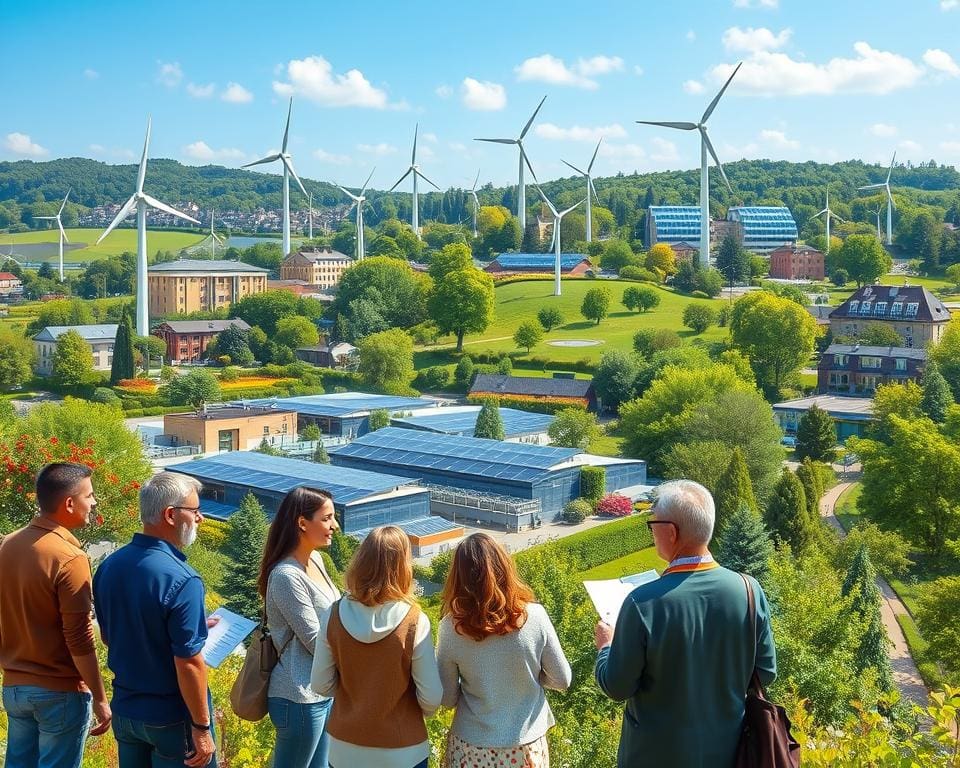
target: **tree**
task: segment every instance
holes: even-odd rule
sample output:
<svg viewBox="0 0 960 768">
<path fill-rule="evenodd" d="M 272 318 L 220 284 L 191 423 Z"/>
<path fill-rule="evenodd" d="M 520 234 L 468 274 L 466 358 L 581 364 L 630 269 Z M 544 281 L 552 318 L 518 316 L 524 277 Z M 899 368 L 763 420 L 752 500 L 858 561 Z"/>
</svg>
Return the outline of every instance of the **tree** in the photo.
<svg viewBox="0 0 960 768">
<path fill-rule="evenodd" d="M 207 355 L 211 360 L 223 355 L 229 356 L 233 364 L 244 366 L 250 365 L 254 359 L 250 340 L 255 330 L 259 333 L 263 333 L 259 328 L 247 330 L 240 327 L 236 324 L 231 324 L 215 336 L 207 348 Z M 264 333 L 263 341 L 267 339 Z"/>
<path fill-rule="evenodd" d="M 114 345 L 114 351 L 111 366 L 110 384 L 116 386 L 122 379 L 133 379 L 135 375 L 134 362 L 133 330 L 129 314 L 124 312 L 118 327 Z"/>
<path fill-rule="evenodd" d="M 207 402 L 217 401 L 221 399 L 220 385 L 216 378 L 208 370 L 198 369 L 176 377 L 164 387 L 164 392 L 168 401 L 173 405 L 188 405 L 198 410 Z"/>
<path fill-rule="evenodd" d="M 867 435 L 872 439 L 889 444 L 891 437 L 891 425 L 890 416 L 895 415 L 907 420 L 916 420 L 923 416 L 921 405 L 923 394 L 921 387 L 917 383 L 910 381 L 906 381 L 902 383 L 892 383 L 879 386 L 874 394 L 873 411 L 874 421 L 867 431 Z"/>
<path fill-rule="evenodd" d="M 715 323 L 716 319 L 716 314 L 711 306 L 697 302 L 690 302 L 684 309 L 682 317 L 684 325 L 692 329 L 695 334 L 701 334 L 711 325 Z"/>
<path fill-rule="evenodd" d="M 730 462 L 731 448 L 720 440 L 692 440 L 672 444 L 662 459 L 662 476 L 666 479 L 682 479 L 691 480 L 702 485 L 715 495 Z"/>
<path fill-rule="evenodd" d="M 960 612 L 960 577 L 956 576 L 941 577 L 925 587 L 920 593 L 916 613 L 918 624 L 924 640 L 929 644 L 928 651 L 930 656 L 938 661 L 954 674 L 960 672 L 960 623 L 956 620 Z"/>
<path fill-rule="evenodd" d="M 472 381 L 474 372 L 474 365 L 472 359 L 469 355 L 463 355 L 457 364 L 454 370 L 454 379 L 457 384 L 461 386 L 469 386 Z"/>
<path fill-rule="evenodd" d="M 544 334 L 542 326 L 537 321 L 523 321 L 514 334 L 513 339 L 517 346 L 526 348 L 527 352 L 542 341 Z"/>
<path fill-rule="evenodd" d="M 892 267 L 892 259 L 874 235 L 855 235 L 847 236 L 835 258 L 835 268 L 844 269 L 857 284 L 858 288 L 865 284 L 874 282 L 880 277 L 889 272 Z"/>
<path fill-rule="evenodd" d="M 826 411 L 813 404 L 802 416 L 797 426 L 796 445 L 796 457 L 802 460 L 808 457 L 816 461 L 823 461 L 831 464 L 836 456 L 835 448 L 837 441 L 836 429 L 832 419 Z"/>
<path fill-rule="evenodd" d="M 926 213 L 921 213 L 914 219 L 910 232 L 914 251 L 921 262 L 924 271 L 929 274 L 938 271 L 940 267 L 941 248 L 943 241 L 943 229 L 942 220 L 933 217 Z"/>
<path fill-rule="evenodd" d="M 230 316 L 242 319 L 250 326 L 259 326 L 271 339 L 276 335 L 278 320 L 297 314 L 297 296 L 285 290 L 269 290 L 264 292 L 247 296 L 232 304 L 230 308 Z"/>
<path fill-rule="evenodd" d="M 736 283 L 745 282 L 749 280 L 751 272 L 750 253 L 742 247 L 737 237 L 733 232 L 729 232 L 722 240 L 716 259 L 716 267 L 727 284 L 732 286 Z"/>
<path fill-rule="evenodd" d="M 9 389 L 21 386 L 31 379 L 32 373 L 32 365 L 34 358 L 34 349 L 31 341 L 20 334 L 0 327 L 0 389 Z"/>
<path fill-rule="evenodd" d="M 602 354 L 593 379 L 595 391 L 605 407 L 614 410 L 633 397 L 635 382 L 638 371 L 638 362 L 634 355 L 620 350 L 611 350 Z"/>
<path fill-rule="evenodd" d="M 558 410 L 553 421 L 548 428 L 548 434 L 553 445 L 560 447 L 576 448 L 586 451 L 595 438 L 599 436 L 600 432 L 595 415 L 582 409 L 572 408 Z"/>
<path fill-rule="evenodd" d="M 257 618 L 263 609 L 257 585 L 261 559 L 267 537 L 269 522 L 260 503 L 252 493 L 247 493 L 241 501 L 237 510 L 227 521 L 225 538 L 221 550 L 230 566 L 224 569 L 223 576 L 219 591 L 225 600 L 225 607 L 245 617 Z"/>
<path fill-rule="evenodd" d="M 755 515 L 759 514 L 746 461 L 742 449 L 736 445 L 731 452 L 730 460 L 725 473 L 721 476 L 714 492 L 716 515 L 715 531 L 722 531 L 740 508 L 744 507 Z"/>
<path fill-rule="evenodd" d="M 313 422 L 303 427 L 300 433 L 300 438 L 302 441 L 313 442 L 321 440 L 322 435 L 319 426 Z"/>
<path fill-rule="evenodd" d="M 950 386 L 955 400 L 960 399 L 960 318 L 954 318 L 947 325 L 939 342 L 930 349 L 929 354 L 930 360 L 936 363 L 940 372 Z"/>
<path fill-rule="evenodd" d="M 375 409 L 370 412 L 368 419 L 368 428 L 370 433 L 389 426 L 390 422 L 390 413 L 385 409 Z"/>
<path fill-rule="evenodd" d="M 831 282 L 836 286 L 841 287 L 845 286 L 850 280 L 849 272 L 842 268 L 837 268 L 832 273 L 830 277 Z"/>
<path fill-rule="evenodd" d="M 796 470 L 796 474 L 804 488 L 807 505 L 807 513 L 811 520 L 816 521 L 820 519 L 820 509 L 819 504 L 824 492 L 822 481 L 819 473 L 810 458 L 806 456 Z"/>
<path fill-rule="evenodd" d="M 759 514 L 744 502 L 736 508 L 729 516 L 726 523 L 716 536 L 713 549 L 717 562 L 729 569 L 752 576 L 765 588 L 769 578 L 769 562 L 774 550 L 770 537 Z"/>
<path fill-rule="evenodd" d="M 433 279 L 435 283 L 439 283 L 442 278 L 449 273 L 468 269 L 473 267 L 472 255 L 468 245 L 461 243 L 454 243 L 446 245 L 432 256 L 428 272 Z"/>
<path fill-rule="evenodd" d="M 70 330 L 58 336 L 52 362 L 52 378 L 61 385 L 74 386 L 88 382 L 93 374 L 93 358 L 92 348 L 76 330 Z"/>
<path fill-rule="evenodd" d="M 677 270 L 676 258 L 672 248 L 666 243 L 655 243 L 647 252 L 644 262 L 644 266 L 648 269 L 655 270 L 666 276 L 674 274 Z"/>
<path fill-rule="evenodd" d="M 359 342 L 359 374 L 369 385 L 379 388 L 388 388 L 406 389 L 414 374 L 413 353 L 413 344 L 409 335 L 400 329 L 393 329 L 369 335 Z"/>
<path fill-rule="evenodd" d="M 330 310 L 331 316 L 338 312 L 351 319 L 350 306 L 354 300 L 375 295 L 376 308 L 388 327 L 409 328 L 427 319 L 427 298 L 433 287 L 433 281 L 429 276 L 414 272 L 408 262 L 399 259 L 384 257 L 372 257 L 356 263 L 344 272 L 339 283 L 336 298 Z"/>
<path fill-rule="evenodd" d="M 960 264 L 955 263 L 948 266 L 945 270 L 945 277 L 951 282 L 954 287 L 954 292 L 960 289 Z"/>
<path fill-rule="evenodd" d="M 472 266 L 468 268 L 447 273 L 437 284 L 434 292 L 429 301 L 430 315 L 442 333 L 452 333 L 456 335 L 457 341 L 456 351 L 462 351 L 464 335 L 469 332 L 481 332 L 487 328 L 494 316 L 494 290 L 492 277 L 487 273 Z"/>
<path fill-rule="evenodd" d="M 621 240 L 611 240 L 606 243 L 600 262 L 601 268 L 606 271 L 618 272 L 623 267 L 632 264 L 636 262 L 636 257 L 630 247 L 629 243 Z"/>
<path fill-rule="evenodd" d="M 633 346 L 636 352 L 643 357 L 649 357 L 657 352 L 682 346 L 683 342 L 679 335 L 674 331 L 669 329 L 662 329 L 642 328 L 636 332 L 633 338 Z"/>
<path fill-rule="evenodd" d="M 313 454 L 312 459 L 314 463 L 329 464 L 330 460 L 328 453 L 322 440 L 319 440 Z"/>
<path fill-rule="evenodd" d="M 929 362 L 924 372 L 922 386 L 923 394 L 921 402 L 921 408 L 924 414 L 937 423 L 943 423 L 946 419 L 948 408 L 955 403 L 949 386 L 937 366 L 935 362 Z"/>
<path fill-rule="evenodd" d="M 478 414 L 473 437 L 499 440 L 503 440 L 505 435 L 503 422 L 499 410 L 499 402 L 493 399 L 488 399 L 484 401 Z"/>
<path fill-rule="evenodd" d="M 540 309 L 537 314 L 537 318 L 540 324 L 548 334 L 553 328 L 561 326 L 564 322 L 564 316 L 558 308 L 550 306 L 545 306 Z"/>
<path fill-rule="evenodd" d="M 734 303 L 731 316 L 730 329 L 733 342 L 751 361 L 758 383 L 769 390 L 776 390 L 809 359 L 814 350 L 814 343 L 819 331 L 815 320 L 805 309 L 794 302 L 765 291 L 758 291 L 742 297 Z"/>
<path fill-rule="evenodd" d="M 586 318 L 594 321 L 599 325 L 600 321 L 607 316 L 611 298 L 611 293 L 609 289 L 602 287 L 596 287 L 588 290 L 584 296 L 581 306 L 581 314 Z"/>
<path fill-rule="evenodd" d="M 294 350 L 301 347 L 313 346 L 319 343 L 319 333 L 315 324 L 305 317 L 294 316 L 281 318 L 277 323 L 277 331 L 273 339 L 279 344 Z"/>
<path fill-rule="evenodd" d="M 857 552 L 847 572 L 841 591 L 841 597 L 850 598 L 849 612 L 861 622 L 865 630 L 857 647 L 854 660 L 854 671 L 859 675 L 872 669 L 882 690 L 889 690 L 893 687 L 892 674 L 887 649 L 889 642 L 882 622 L 881 611 L 881 595 L 876 583 L 877 574 L 871 562 L 866 547 L 861 547 Z"/>
<path fill-rule="evenodd" d="M 765 524 L 779 543 L 789 545 L 794 554 L 802 554 L 814 540 L 816 532 L 807 512 L 807 505 L 803 486 L 795 474 L 785 467 L 781 477 L 774 487 L 772 495 L 768 503 L 765 515 Z"/>
<path fill-rule="evenodd" d="M 659 305 L 661 300 L 660 295 L 656 289 L 645 286 L 628 286 L 623 293 L 622 303 L 627 309 L 645 312 L 649 309 L 655 308 Z"/>
<path fill-rule="evenodd" d="M 858 337 L 858 342 L 864 345 L 883 346 L 904 346 L 904 341 L 901 335 L 894 330 L 891 326 L 883 323 L 868 323 L 861 332 Z"/>
<path fill-rule="evenodd" d="M 898 532 L 883 530 L 873 522 L 861 521 L 851 528 L 846 535 L 838 540 L 834 557 L 837 567 L 845 571 L 849 568 L 857 552 L 861 547 L 865 547 L 877 571 L 884 579 L 901 578 L 907 574 L 913 562 L 909 557 L 911 546 Z"/>
</svg>

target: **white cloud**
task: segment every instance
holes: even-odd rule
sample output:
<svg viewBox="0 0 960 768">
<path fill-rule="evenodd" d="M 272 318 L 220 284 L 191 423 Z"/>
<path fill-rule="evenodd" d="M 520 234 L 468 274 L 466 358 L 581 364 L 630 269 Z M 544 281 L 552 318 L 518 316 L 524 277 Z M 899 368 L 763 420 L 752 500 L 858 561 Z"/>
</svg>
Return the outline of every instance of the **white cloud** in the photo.
<svg viewBox="0 0 960 768">
<path fill-rule="evenodd" d="M 158 65 L 157 82 L 169 88 L 174 88 L 179 85 L 183 77 L 183 73 L 181 68 L 179 62 L 165 62 L 157 61 Z"/>
<path fill-rule="evenodd" d="M 187 93 L 192 97 L 200 99 L 206 99 L 211 97 L 215 90 L 215 83 L 211 83 L 204 85 L 199 85 L 192 82 L 189 82 L 186 87 Z"/>
<path fill-rule="evenodd" d="M 562 140 L 594 143 L 602 138 L 625 138 L 627 134 L 626 130 L 618 123 L 602 126 L 593 127 L 574 125 L 568 128 L 561 127 L 551 123 L 543 123 L 536 126 L 534 130 L 537 136 L 550 140 Z"/>
<path fill-rule="evenodd" d="M 944 73 L 952 77 L 956 77 L 960 76 L 960 67 L 950 54 L 940 49 L 928 49 L 923 56 L 923 60 L 927 65 L 936 70 Z"/>
<path fill-rule="evenodd" d="M 786 28 L 775 34 L 769 29 L 762 27 L 758 28 L 748 27 L 744 29 L 735 26 L 727 29 L 723 34 L 722 41 L 726 50 L 732 52 L 743 51 L 753 53 L 766 50 L 775 50 L 783 47 L 790 39 L 793 30 Z"/>
<path fill-rule="evenodd" d="M 488 81 L 481 81 L 468 77 L 463 80 L 461 87 L 461 95 L 463 104 L 469 109 L 479 111 L 495 111 L 503 109 L 507 102 L 505 88 L 500 84 Z"/>
<path fill-rule="evenodd" d="M 453 89 L 449 85 L 443 84 L 435 88 L 435 94 L 439 97 L 445 99 L 450 97 L 453 93 Z"/>
<path fill-rule="evenodd" d="M 569 66 L 561 59 L 548 53 L 524 60 L 515 70 L 518 80 L 544 82 L 556 85 L 570 86 L 593 90 L 599 85 L 592 77 L 618 71 L 622 71 L 624 64 L 620 57 L 611 57 L 600 55 L 587 59 L 581 58 L 575 63 Z"/>
<path fill-rule="evenodd" d="M 741 9 L 775 9 L 779 7 L 779 0 L 733 0 L 733 7 Z"/>
<path fill-rule="evenodd" d="M 377 156 L 386 156 L 397 152 L 397 148 L 395 146 L 382 142 L 374 145 L 368 144 L 357 144 L 357 149 L 363 153 L 370 154 Z"/>
<path fill-rule="evenodd" d="M 773 147 L 780 149 L 797 149 L 801 146 L 799 142 L 788 138 L 784 131 L 768 129 L 762 129 L 759 135 L 761 141 Z"/>
<path fill-rule="evenodd" d="M 436 157 L 435 153 L 430 146 L 420 145 L 418 148 L 418 156 L 420 160 L 430 160 Z"/>
<path fill-rule="evenodd" d="M 689 94 L 699 94 L 703 92 L 704 88 L 703 84 L 695 80 L 688 80 L 683 83 L 683 90 Z"/>
<path fill-rule="evenodd" d="M 643 76 L 644 74 L 644 70 L 641 66 L 637 65 L 636 64 L 633 68 L 634 73 L 638 76 Z"/>
<path fill-rule="evenodd" d="M 91 68 L 86 68 L 83 72 L 84 77 L 90 80 L 94 80 L 99 78 L 99 72 Z"/>
<path fill-rule="evenodd" d="M 334 73 L 331 64 L 321 56 L 311 56 L 304 59 L 289 61 L 286 68 L 289 82 L 273 81 L 273 90 L 281 96 L 301 95 L 324 106 L 339 107 L 358 107 L 384 109 L 389 106 L 386 92 L 373 86 L 359 70 L 352 69 L 343 74 Z"/>
<path fill-rule="evenodd" d="M 50 154 L 47 149 L 32 141 L 29 135 L 17 132 L 13 132 L 6 135 L 4 146 L 7 150 L 15 154 L 28 157 L 42 157 Z"/>
<path fill-rule="evenodd" d="M 606 142 L 600 145 L 599 156 L 605 158 L 616 160 L 643 160 L 647 158 L 647 153 L 640 145 L 632 143 L 619 144 L 614 142 Z"/>
<path fill-rule="evenodd" d="M 431 132 L 426 132 L 420 135 L 422 139 L 426 141 L 434 144 L 438 142 L 438 138 L 436 134 Z"/>
<path fill-rule="evenodd" d="M 234 148 L 229 148 L 213 149 L 203 141 L 197 141 L 188 145 L 183 148 L 183 155 L 190 159 L 206 163 L 217 161 L 231 162 L 240 161 L 246 159 L 246 154 L 241 150 Z"/>
<path fill-rule="evenodd" d="M 663 163 L 670 162 L 674 162 L 679 160 L 679 156 L 676 145 L 672 142 L 655 136 L 651 141 L 654 146 L 654 151 L 650 156 L 652 160 Z"/>
<path fill-rule="evenodd" d="M 322 162 L 327 164 L 344 166 L 352 163 L 350 156 L 340 154 L 330 153 L 318 147 L 313 153 L 313 156 Z"/>
<path fill-rule="evenodd" d="M 720 156 L 724 161 L 728 162 L 739 159 L 753 158 L 757 157 L 761 150 L 760 145 L 752 141 L 742 145 L 736 145 L 726 142 L 721 145 L 719 149 Z"/>
<path fill-rule="evenodd" d="M 898 148 L 906 153 L 918 153 L 923 151 L 922 145 L 915 141 L 908 139 L 898 142 Z"/>
<path fill-rule="evenodd" d="M 877 137 L 886 138 L 897 136 L 898 130 L 895 126 L 883 123 L 876 123 L 871 125 L 869 129 L 870 133 Z"/>
<path fill-rule="evenodd" d="M 695 41 L 697 37 L 696 33 L 693 29 L 689 29 L 686 33 L 685 37 L 687 41 L 691 42 Z"/>
<path fill-rule="evenodd" d="M 940 0 L 940 9 L 944 11 L 949 11 L 960 7 L 960 0 Z"/>
<path fill-rule="evenodd" d="M 923 69 L 909 59 L 896 53 L 874 49 L 867 42 L 854 43 L 855 58 L 835 58 L 823 64 L 795 60 L 786 54 L 767 51 L 757 51 L 743 65 L 734 84 L 736 90 L 771 96 L 852 93 L 885 94 L 914 85 L 923 74 Z M 712 68 L 712 77 L 719 82 L 725 82 L 733 70 L 733 65 L 721 64 Z"/>
<path fill-rule="evenodd" d="M 240 84 L 235 82 L 229 82 L 227 86 L 220 96 L 221 100 L 226 102 L 238 104 L 243 104 L 251 102 L 254 98 L 252 93 Z"/>
<path fill-rule="evenodd" d="M 960 141 L 944 141 L 939 144 L 940 149 L 948 153 L 960 155 Z"/>
</svg>

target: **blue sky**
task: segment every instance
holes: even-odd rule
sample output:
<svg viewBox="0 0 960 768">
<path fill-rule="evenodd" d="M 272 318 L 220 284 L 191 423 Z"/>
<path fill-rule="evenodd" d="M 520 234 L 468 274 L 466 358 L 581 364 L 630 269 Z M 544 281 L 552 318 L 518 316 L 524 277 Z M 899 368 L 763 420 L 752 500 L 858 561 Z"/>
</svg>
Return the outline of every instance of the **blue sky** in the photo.
<svg viewBox="0 0 960 768">
<path fill-rule="evenodd" d="M 473 142 L 474 137 L 515 137 L 543 95 L 549 96 L 524 144 L 540 178 L 570 175 L 561 158 L 583 167 L 600 135 L 605 137 L 594 175 L 697 166 L 700 154 L 696 134 L 636 125 L 635 119 L 696 121 L 736 61 L 746 62 L 710 121 L 711 138 L 724 162 L 744 157 L 828 161 L 853 158 L 886 163 L 895 149 L 902 160 L 936 160 L 960 166 L 960 0 L 845 2 L 762 0 L 556 2 L 542 5 L 515 2 L 217 3 L 46 2 L 39 4 L 0 0 L 0 159 L 44 159 L 80 155 L 119 164 L 139 156 L 147 114 L 154 116 L 151 156 L 236 167 L 279 147 L 289 94 L 294 97 L 290 147 L 299 175 L 357 186 L 376 164 L 372 187 L 389 188 L 408 165 L 414 125 L 420 123 L 419 161 L 423 171 L 442 188 L 470 185 L 479 169 L 482 183 L 505 184 L 516 178 L 516 148 Z"/>
</svg>

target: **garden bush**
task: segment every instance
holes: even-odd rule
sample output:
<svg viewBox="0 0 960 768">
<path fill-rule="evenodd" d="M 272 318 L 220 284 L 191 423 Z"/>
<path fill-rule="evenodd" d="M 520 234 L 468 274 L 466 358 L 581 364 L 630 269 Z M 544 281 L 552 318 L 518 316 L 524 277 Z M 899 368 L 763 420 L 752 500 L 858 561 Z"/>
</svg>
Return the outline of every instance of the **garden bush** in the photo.
<svg viewBox="0 0 960 768">
<path fill-rule="evenodd" d="M 660 283 L 660 276 L 655 272 L 646 268 L 632 265 L 629 265 L 622 268 L 619 272 L 619 278 L 626 280 L 630 280 L 643 282 Z"/>
<path fill-rule="evenodd" d="M 708 294 L 700 290 L 695 290 L 689 294 L 693 298 L 705 299 L 709 299 L 710 297 Z"/>
<path fill-rule="evenodd" d="M 581 498 L 577 498 L 567 503 L 562 511 L 561 518 L 565 523 L 572 524 L 577 524 L 581 523 L 589 516 L 593 513 L 593 505 L 587 499 Z"/>
<path fill-rule="evenodd" d="M 123 403 L 120 398 L 112 389 L 104 387 L 97 387 L 94 391 L 90 399 L 93 402 L 115 406 L 119 406 Z"/>
<path fill-rule="evenodd" d="M 580 478 L 580 496 L 595 505 L 600 501 L 603 496 L 605 489 L 606 473 L 604 467 L 588 466 L 581 467 Z"/>
<path fill-rule="evenodd" d="M 450 370 L 442 366 L 434 366 L 421 370 L 414 383 L 417 388 L 423 390 L 437 390 L 442 389 L 450 383 Z"/>
<path fill-rule="evenodd" d="M 629 498 L 618 494 L 613 493 L 605 495 L 597 504 L 596 509 L 597 514 L 615 517 L 627 517 L 633 514 L 633 505 Z"/>
<path fill-rule="evenodd" d="M 632 516 L 627 518 L 610 522 L 547 544 L 517 553 L 514 559 L 519 565 L 526 559 L 536 557 L 541 550 L 556 553 L 556 562 L 569 561 L 574 570 L 583 571 L 639 551 L 652 545 L 652 537 L 642 516 Z"/>
</svg>

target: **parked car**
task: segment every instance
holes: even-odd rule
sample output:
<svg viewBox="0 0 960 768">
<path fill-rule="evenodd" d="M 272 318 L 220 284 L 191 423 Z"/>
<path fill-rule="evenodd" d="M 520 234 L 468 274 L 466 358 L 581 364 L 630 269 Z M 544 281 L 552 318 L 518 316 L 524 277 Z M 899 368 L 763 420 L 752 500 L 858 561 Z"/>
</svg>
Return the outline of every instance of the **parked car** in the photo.
<svg viewBox="0 0 960 768">
<path fill-rule="evenodd" d="M 781 445 L 791 448 L 796 448 L 797 444 L 797 440 L 795 436 L 787 435 L 781 439 Z"/>
</svg>

